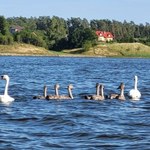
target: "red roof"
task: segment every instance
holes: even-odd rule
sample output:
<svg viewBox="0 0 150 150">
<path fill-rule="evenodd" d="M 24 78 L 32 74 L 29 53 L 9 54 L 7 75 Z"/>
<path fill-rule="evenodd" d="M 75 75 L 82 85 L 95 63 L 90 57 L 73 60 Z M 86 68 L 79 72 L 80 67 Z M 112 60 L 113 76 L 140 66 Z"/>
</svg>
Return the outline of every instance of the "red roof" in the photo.
<svg viewBox="0 0 150 150">
<path fill-rule="evenodd" d="M 109 38 L 113 38 L 113 36 L 111 32 L 101 31 L 96 31 L 96 35 L 100 37 Z"/>
</svg>

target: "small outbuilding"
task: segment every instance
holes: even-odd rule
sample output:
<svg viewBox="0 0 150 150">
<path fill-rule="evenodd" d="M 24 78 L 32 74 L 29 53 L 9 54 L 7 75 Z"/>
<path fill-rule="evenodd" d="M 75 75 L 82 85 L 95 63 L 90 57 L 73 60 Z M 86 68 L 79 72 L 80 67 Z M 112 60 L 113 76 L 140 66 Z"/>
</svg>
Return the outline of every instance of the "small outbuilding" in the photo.
<svg viewBox="0 0 150 150">
<path fill-rule="evenodd" d="M 14 25 L 10 27 L 10 32 L 13 34 L 17 32 L 19 32 L 23 30 L 24 28 L 20 26 Z"/>
</svg>

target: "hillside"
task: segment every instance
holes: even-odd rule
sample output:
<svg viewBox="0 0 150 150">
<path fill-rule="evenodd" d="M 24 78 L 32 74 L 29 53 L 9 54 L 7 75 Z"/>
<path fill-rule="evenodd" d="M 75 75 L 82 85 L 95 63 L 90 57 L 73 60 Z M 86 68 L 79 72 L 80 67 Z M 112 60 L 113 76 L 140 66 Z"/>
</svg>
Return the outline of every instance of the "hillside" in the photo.
<svg viewBox="0 0 150 150">
<path fill-rule="evenodd" d="M 0 55 L 19 55 L 23 56 L 21 55 L 25 56 L 23 55 L 29 56 L 27 55 L 32 56 L 36 55 L 41 56 L 39 55 L 43 56 L 43 55 L 47 56 L 51 55 L 50 56 L 56 55 L 55 53 L 47 50 L 41 47 L 37 47 L 29 44 L 20 44 L 16 43 L 13 45 L 0 45 Z"/>
<path fill-rule="evenodd" d="M 87 51 L 85 51 L 80 48 L 81 49 L 64 50 L 60 52 L 56 52 L 47 50 L 43 48 L 27 44 L 19 44 L 15 43 L 14 45 L 0 45 L 0 55 L 12 55 L 31 56 L 60 56 L 85 57 L 83 56 L 88 57 L 141 57 L 150 58 L 150 47 L 140 43 L 115 43 L 109 44 L 105 43 L 101 43 L 93 48 Z"/>
<path fill-rule="evenodd" d="M 86 56 L 96 56 L 113 57 L 145 57 L 150 58 L 150 47 L 140 43 L 114 43 L 110 44 L 106 43 L 102 43 L 87 51 L 83 51 L 82 49 L 77 49 L 69 51 L 67 50 L 62 51 L 67 54 L 85 55 Z"/>
</svg>

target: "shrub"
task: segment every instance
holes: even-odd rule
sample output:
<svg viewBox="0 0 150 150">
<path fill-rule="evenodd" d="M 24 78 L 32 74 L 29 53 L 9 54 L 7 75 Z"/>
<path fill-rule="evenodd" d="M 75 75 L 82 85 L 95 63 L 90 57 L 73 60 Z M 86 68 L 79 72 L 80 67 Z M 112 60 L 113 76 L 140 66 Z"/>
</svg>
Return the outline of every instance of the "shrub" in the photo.
<svg viewBox="0 0 150 150">
<path fill-rule="evenodd" d="M 92 46 L 92 42 L 90 41 L 85 41 L 82 46 L 83 50 L 85 51 L 89 51 Z"/>
</svg>

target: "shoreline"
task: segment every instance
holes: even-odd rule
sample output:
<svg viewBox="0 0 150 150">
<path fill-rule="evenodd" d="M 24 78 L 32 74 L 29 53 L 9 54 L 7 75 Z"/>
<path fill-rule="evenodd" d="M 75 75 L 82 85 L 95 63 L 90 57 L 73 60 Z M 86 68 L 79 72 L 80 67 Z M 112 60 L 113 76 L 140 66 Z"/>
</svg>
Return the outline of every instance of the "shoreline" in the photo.
<svg viewBox="0 0 150 150">
<path fill-rule="evenodd" d="M 12 57 L 16 57 L 14 56 L 19 57 L 58 57 L 62 58 L 60 57 L 64 58 L 62 57 L 66 58 L 64 57 L 69 58 L 117 58 L 115 59 L 120 58 L 124 59 L 123 58 L 133 59 L 137 58 L 138 59 L 150 59 L 149 57 L 132 57 L 118 56 L 100 56 L 86 55 L 40 55 L 36 54 L 38 55 L 34 54 L 35 55 L 29 54 L 17 54 L 13 53 L 15 54 L 10 53 L 6 53 L 2 54 L 0 52 L 0 57 L 5 57 L 3 56 Z"/>
<path fill-rule="evenodd" d="M 29 56 L 33 57 L 31 56 L 35 57 L 33 56 L 38 57 L 38 56 L 41 57 L 77 57 L 86 58 L 90 57 L 95 58 L 93 57 L 97 58 L 95 57 L 101 58 L 105 58 L 108 56 L 101 56 L 87 55 L 49 55 L 45 54 L 47 55 L 41 54 L 42 55 L 38 54 L 23 54 L 9 53 L 2 53 L 4 54 L 0 53 L 0 57 L 3 56 Z"/>
</svg>

